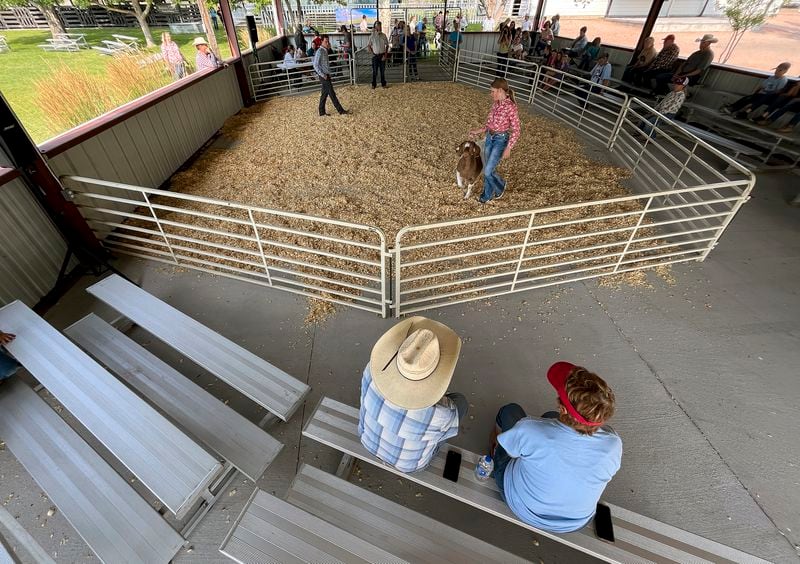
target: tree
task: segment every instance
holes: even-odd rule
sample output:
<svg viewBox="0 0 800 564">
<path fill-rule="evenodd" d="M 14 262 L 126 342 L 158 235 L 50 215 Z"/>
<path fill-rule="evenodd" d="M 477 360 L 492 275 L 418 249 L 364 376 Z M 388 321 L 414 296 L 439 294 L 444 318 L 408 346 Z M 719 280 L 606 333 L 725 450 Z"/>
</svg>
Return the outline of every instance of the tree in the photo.
<svg viewBox="0 0 800 564">
<path fill-rule="evenodd" d="M 144 10 L 139 0 L 134 0 L 129 3 L 123 0 L 82 0 L 77 3 L 82 6 L 87 5 L 95 5 L 100 6 L 110 11 L 127 15 L 131 15 L 135 17 L 143 33 L 147 47 L 153 47 L 155 44 L 147 20 L 153 6 L 153 0 L 144 0 Z"/>
<path fill-rule="evenodd" d="M 507 0 L 477 0 L 482 11 L 486 13 L 486 17 L 498 21 L 507 9 Z"/>
<path fill-rule="evenodd" d="M 45 18 L 49 27 L 51 34 L 66 33 L 65 29 L 54 8 L 59 4 L 58 0 L 0 0 L 0 9 L 5 9 L 13 7 L 20 7 L 37 8 L 41 11 Z"/>
<path fill-rule="evenodd" d="M 784 4 L 785 0 L 727 0 L 724 6 L 720 6 L 728 19 L 733 32 L 719 58 L 720 63 L 725 63 L 730 57 L 743 36 L 748 30 L 761 25 L 770 17 L 774 15 L 780 7 Z"/>
</svg>

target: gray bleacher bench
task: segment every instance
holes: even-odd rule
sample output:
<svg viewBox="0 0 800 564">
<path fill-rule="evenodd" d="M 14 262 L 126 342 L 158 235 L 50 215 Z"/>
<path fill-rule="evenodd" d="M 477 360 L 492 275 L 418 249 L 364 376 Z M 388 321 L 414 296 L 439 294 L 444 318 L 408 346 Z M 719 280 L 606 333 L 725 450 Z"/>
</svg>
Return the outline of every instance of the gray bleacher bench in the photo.
<svg viewBox="0 0 800 564">
<path fill-rule="evenodd" d="M 17 336 L 6 348 L 85 428 L 176 516 L 182 517 L 200 497 L 223 468 L 218 461 L 75 345 L 21 302 L 16 301 L 0 309 L 0 327 Z"/>
<path fill-rule="evenodd" d="M 283 445 L 264 431 L 210 394 L 179 372 L 95 315 L 90 314 L 63 331 L 87 352 L 169 416 L 191 435 L 217 453 L 253 481 L 257 481 L 280 451 Z"/>
<path fill-rule="evenodd" d="M 169 305 L 118 275 L 112 275 L 89 287 L 87 291 L 160 340 L 175 349 L 284 421 L 288 420 L 300 405 L 310 390 L 309 386 Z"/>
<path fill-rule="evenodd" d="M 739 159 L 740 155 L 753 156 L 760 156 L 762 151 L 736 142 L 730 139 L 723 137 L 712 132 L 681 122 L 675 121 L 674 123 L 683 129 L 701 139 L 708 142 L 712 145 L 725 149 L 733 153 L 731 158 Z"/>
<path fill-rule="evenodd" d="M 351 456 L 402 476 L 407 479 L 449 496 L 558 542 L 607 562 L 621 563 L 640 562 L 717 562 L 721 561 L 763 563 L 767 561 L 658 521 L 610 504 L 616 541 L 610 544 L 596 537 L 589 526 L 572 533 L 558 534 L 540 530 L 518 519 L 502 500 L 494 480 L 478 482 L 473 471 L 479 455 L 447 444 L 443 445 L 429 467 L 424 470 L 410 474 L 401 473 L 372 455 L 361 445 L 357 429 L 359 414 L 357 409 L 328 398 L 323 398 L 304 428 L 303 435 Z M 452 482 L 442 477 L 446 454 L 450 449 L 462 453 L 462 464 L 458 482 Z"/>
<path fill-rule="evenodd" d="M 410 562 L 434 562 L 438 564 L 482 564 L 487 563 L 520 564 L 528 561 L 524 559 L 465 533 L 312 466 L 302 464 L 285 499 L 290 503 L 349 531 L 363 540 L 376 545 Z"/>
<path fill-rule="evenodd" d="M 101 561 L 110 563 L 129 562 L 167 563 L 177 554 L 184 542 L 181 536 L 119 475 L 40 397 L 15 376 L 0 387 L 0 434 L 10 450 Z"/>
<path fill-rule="evenodd" d="M 315 563 L 405 563 L 405 561 L 376 546 L 364 541 L 348 532 L 261 490 L 256 489 L 220 546 L 220 552 L 234 561 L 245 564 L 278 563 L 282 564 Z"/>
<path fill-rule="evenodd" d="M 793 167 L 800 163 L 800 139 L 795 132 L 785 134 L 764 126 L 760 126 L 750 122 L 721 114 L 715 109 L 691 102 L 687 102 L 682 105 L 687 122 L 695 117 L 710 128 L 723 134 L 732 135 L 742 140 L 748 141 L 763 148 L 762 154 L 760 161 L 766 164 L 773 155 L 782 153 L 793 160 L 788 166 Z"/>
</svg>

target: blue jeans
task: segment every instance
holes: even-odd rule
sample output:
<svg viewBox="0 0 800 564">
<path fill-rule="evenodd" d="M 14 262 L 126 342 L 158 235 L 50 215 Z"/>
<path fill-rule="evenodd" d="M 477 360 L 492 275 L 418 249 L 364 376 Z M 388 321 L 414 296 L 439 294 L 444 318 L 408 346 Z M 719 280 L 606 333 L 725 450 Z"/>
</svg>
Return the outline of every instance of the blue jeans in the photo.
<svg viewBox="0 0 800 564">
<path fill-rule="evenodd" d="M 654 116 L 642 121 L 638 126 L 640 130 L 641 130 L 652 139 L 657 138 L 657 133 L 654 127 L 656 122 L 659 118 L 658 116 Z M 674 120 L 676 113 L 667 113 L 662 115 L 671 120 Z"/>
<path fill-rule="evenodd" d="M 523 408 L 514 402 L 501 407 L 496 417 L 496 425 L 504 432 L 510 430 L 519 421 L 527 416 Z M 508 464 L 512 459 L 498 442 L 493 456 L 494 468 L 493 474 L 498 487 L 503 498 L 505 501 L 504 490 L 504 476 L 505 470 Z M 541 416 L 544 418 L 558 418 L 558 412 L 554 411 L 548 411 Z"/>
<path fill-rule="evenodd" d="M 485 157 L 483 191 L 480 200 L 483 203 L 501 195 L 505 189 L 506 183 L 495 171 L 509 142 L 509 133 L 505 132 L 492 135 L 487 133 L 485 141 L 484 152 Z"/>
<path fill-rule="evenodd" d="M 15 374 L 21 366 L 16 360 L 1 348 L 0 349 L 0 381 L 9 377 Z"/>
</svg>

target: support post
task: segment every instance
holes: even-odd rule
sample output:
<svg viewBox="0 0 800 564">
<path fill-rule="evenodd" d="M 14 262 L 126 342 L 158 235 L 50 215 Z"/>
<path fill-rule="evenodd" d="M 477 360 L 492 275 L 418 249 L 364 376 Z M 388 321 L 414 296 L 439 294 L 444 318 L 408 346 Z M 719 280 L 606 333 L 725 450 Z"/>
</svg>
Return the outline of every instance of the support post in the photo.
<svg viewBox="0 0 800 564">
<path fill-rule="evenodd" d="M 664 0 L 652 0 L 649 11 L 643 26 L 635 49 L 630 60 L 629 65 L 635 62 L 643 47 L 644 40 L 651 35 L 660 12 L 664 3 Z"/>
<path fill-rule="evenodd" d="M 233 64 L 242 99 L 244 105 L 248 106 L 252 104 L 252 99 L 246 73 L 242 59 L 237 37 L 236 31 L 232 16 L 229 0 L 220 0 L 219 3 L 223 22 L 232 56 L 234 59 Z"/>
<path fill-rule="evenodd" d="M 276 32 L 276 36 L 281 36 L 285 35 L 285 26 L 284 22 L 282 0 L 272 0 L 272 4 L 273 20 L 275 24 Z"/>
<path fill-rule="evenodd" d="M 538 40 L 538 31 L 541 27 L 541 20 L 543 13 L 546 0 L 538 0 L 534 17 L 533 25 L 534 29 L 533 28 L 534 33 L 532 39 L 534 41 Z"/>
</svg>

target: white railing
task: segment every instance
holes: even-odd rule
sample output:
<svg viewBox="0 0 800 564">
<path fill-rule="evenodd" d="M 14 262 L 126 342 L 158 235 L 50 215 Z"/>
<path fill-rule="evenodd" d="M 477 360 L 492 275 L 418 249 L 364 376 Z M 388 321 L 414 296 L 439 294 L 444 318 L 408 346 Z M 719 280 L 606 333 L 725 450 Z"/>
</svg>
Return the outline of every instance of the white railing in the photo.
<svg viewBox="0 0 800 564">
<path fill-rule="evenodd" d="M 388 259 L 385 236 L 380 229 L 354 223 L 250 206 L 209 198 L 75 176 L 66 176 L 61 178 L 69 190 L 69 194 L 95 233 L 109 251 L 159 261 L 262 285 L 360 309 L 387 316 L 389 303 L 387 279 Z"/>
<path fill-rule="evenodd" d="M 637 99 L 585 79 L 526 62 L 509 61 L 444 45 L 438 63 L 458 82 L 486 89 L 497 76 L 504 76 L 516 91 L 518 104 L 529 105 L 575 128 L 585 139 L 603 143 L 613 158 L 630 170 L 629 196 L 402 228 L 397 234 L 393 249 L 388 249 L 383 232 L 375 227 L 81 177 L 65 177 L 75 201 L 107 249 L 236 278 L 377 313 L 396 316 L 499 295 L 677 263 L 704 260 L 751 191 L 755 180 L 749 170 Z M 272 63 L 255 65 L 263 97 L 304 91 L 292 83 L 292 74 Z M 353 71 L 346 61 L 342 76 Z"/>
<path fill-rule="evenodd" d="M 393 309 L 396 316 L 510 293 L 683 262 L 704 260 L 749 194 L 755 182 L 749 170 L 638 100 L 589 80 L 535 64 L 502 60 L 496 56 L 459 50 L 454 71 L 455 81 L 486 89 L 498 75 L 507 79 L 521 104 L 527 103 L 577 129 L 583 135 L 603 143 L 633 173 L 630 183 L 637 195 L 405 228 L 398 232 L 393 251 Z"/>
<path fill-rule="evenodd" d="M 262 101 L 271 97 L 306 93 L 320 90 L 320 84 L 310 59 L 307 58 L 293 65 L 287 65 L 280 61 L 251 64 L 249 68 L 249 77 L 253 94 L 256 101 Z M 333 84 L 350 84 L 352 80 L 351 59 L 340 53 L 332 53 L 329 62 L 331 76 Z"/>
</svg>

